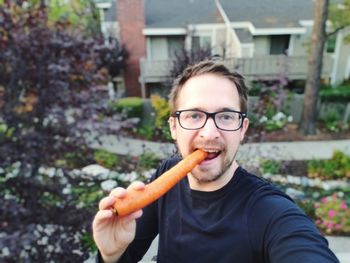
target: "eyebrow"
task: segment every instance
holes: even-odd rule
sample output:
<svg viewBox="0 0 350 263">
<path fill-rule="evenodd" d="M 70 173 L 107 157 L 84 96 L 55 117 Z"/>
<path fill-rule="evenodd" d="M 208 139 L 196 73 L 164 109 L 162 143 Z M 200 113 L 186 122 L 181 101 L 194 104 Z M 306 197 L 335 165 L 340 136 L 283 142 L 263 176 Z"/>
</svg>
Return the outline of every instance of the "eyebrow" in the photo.
<svg viewBox="0 0 350 263">
<path fill-rule="evenodd" d="M 216 111 L 213 112 L 229 111 L 239 111 L 241 110 L 237 110 L 233 108 L 224 107 L 224 108 L 217 109 Z M 203 109 L 198 107 L 193 107 L 195 108 L 190 108 L 185 110 L 196 110 L 203 111 L 207 112 L 207 111 Z"/>
</svg>

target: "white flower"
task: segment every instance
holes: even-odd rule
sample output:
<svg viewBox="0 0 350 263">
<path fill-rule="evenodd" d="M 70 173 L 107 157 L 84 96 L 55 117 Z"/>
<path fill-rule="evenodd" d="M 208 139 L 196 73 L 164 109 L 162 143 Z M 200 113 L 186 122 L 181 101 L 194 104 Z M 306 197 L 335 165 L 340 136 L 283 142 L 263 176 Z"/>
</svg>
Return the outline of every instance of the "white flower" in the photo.
<svg viewBox="0 0 350 263">
<path fill-rule="evenodd" d="M 288 122 L 292 122 L 293 120 L 293 116 L 289 115 L 287 119 Z"/>
<path fill-rule="evenodd" d="M 1 254 L 5 257 L 6 257 L 10 255 L 10 252 L 8 247 L 4 247 L 3 249 L 2 247 Z"/>
<path fill-rule="evenodd" d="M 282 121 L 286 117 L 284 113 L 280 112 L 276 113 L 272 118 L 272 120 L 277 121 Z"/>
<path fill-rule="evenodd" d="M 268 121 L 268 118 L 266 116 L 262 116 L 259 120 L 260 123 L 263 123 Z"/>
</svg>

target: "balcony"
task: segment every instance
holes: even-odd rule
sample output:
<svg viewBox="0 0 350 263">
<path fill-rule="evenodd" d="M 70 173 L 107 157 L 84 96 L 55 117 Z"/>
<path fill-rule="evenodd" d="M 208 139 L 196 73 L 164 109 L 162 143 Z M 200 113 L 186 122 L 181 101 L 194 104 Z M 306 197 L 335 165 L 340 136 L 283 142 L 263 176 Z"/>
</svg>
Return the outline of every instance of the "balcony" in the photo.
<svg viewBox="0 0 350 263">
<path fill-rule="evenodd" d="M 273 55 L 269 56 L 264 56 L 248 58 L 236 58 L 226 59 L 222 61 L 227 67 L 243 74 L 248 81 L 260 79 L 273 79 L 281 75 L 286 76 L 291 80 L 302 79 L 306 79 L 308 69 L 307 56 L 295 56 Z M 141 80 L 143 83 L 162 82 L 166 80 L 169 76 L 169 72 L 172 66 L 172 60 L 148 60 L 143 58 L 140 62 L 141 72 Z M 322 77 L 329 78 L 331 74 L 333 61 L 330 55 L 325 55 L 323 61 Z"/>
</svg>

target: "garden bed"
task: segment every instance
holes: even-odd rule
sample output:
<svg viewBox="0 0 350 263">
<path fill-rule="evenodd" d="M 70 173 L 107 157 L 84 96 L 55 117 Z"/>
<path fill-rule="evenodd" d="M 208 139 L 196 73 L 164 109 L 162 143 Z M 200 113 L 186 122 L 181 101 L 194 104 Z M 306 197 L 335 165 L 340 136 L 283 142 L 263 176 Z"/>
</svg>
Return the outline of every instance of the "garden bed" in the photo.
<svg viewBox="0 0 350 263">
<path fill-rule="evenodd" d="M 153 155 L 148 153 L 137 157 L 115 155 L 102 150 L 96 150 L 92 156 L 86 156 L 89 160 L 93 160 L 110 169 L 94 165 L 89 165 L 83 169 L 79 167 L 72 168 L 49 168 L 41 167 L 33 178 L 30 174 L 31 167 L 26 167 L 28 173 L 21 171 L 20 164 L 16 162 L 12 167 L 0 168 L 0 221 L 1 225 L 0 238 L 0 261 L 9 262 L 56 262 L 82 262 L 93 255 L 95 248 L 91 235 L 91 224 L 100 199 L 111 189 L 117 186 L 127 186 L 131 181 L 138 180 L 147 181 L 160 161 Z M 271 181 L 288 194 L 292 196 L 299 205 L 318 225 L 321 231 L 329 235 L 350 235 L 349 220 L 350 188 L 349 180 L 343 178 L 338 180 L 329 180 L 325 183 L 319 178 L 309 178 L 307 161 L 264 161 L 254 172 L 267 180 Z M 340 221 L 338 214 L 348 221 Z M 326 217 L 331 215 L 330 222 Z"/>
</svg>

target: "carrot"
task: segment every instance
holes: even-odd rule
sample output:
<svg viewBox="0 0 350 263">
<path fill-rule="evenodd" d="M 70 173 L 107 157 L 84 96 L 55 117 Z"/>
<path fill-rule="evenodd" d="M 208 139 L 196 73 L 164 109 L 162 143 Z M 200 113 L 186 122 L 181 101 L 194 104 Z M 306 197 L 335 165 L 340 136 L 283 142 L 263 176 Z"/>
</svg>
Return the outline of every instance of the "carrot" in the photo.
<svg viewBox="0 0 350 263">
<path fill-rule="evenodd" d="M 128 189 L 127 194 L 124 198 L 119 199 L 114 203 L 113 208 L 118 216 L 124 216 L 143 208 L 158 199 L 166 193 L 176 184 L 183 178 L 191 171 L 193 170 L 195 166 L 201 162 L 207 157 L 208 153 L 201 150 L 197 150 L 192 153 L 152 182 L 146 185 L 144 189 L 140 190 Z"/>
</svg>

